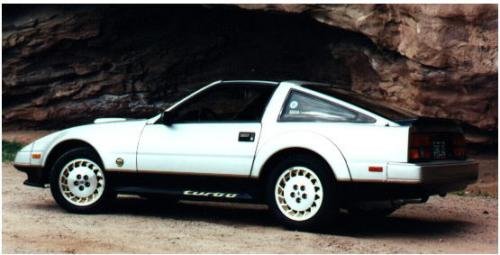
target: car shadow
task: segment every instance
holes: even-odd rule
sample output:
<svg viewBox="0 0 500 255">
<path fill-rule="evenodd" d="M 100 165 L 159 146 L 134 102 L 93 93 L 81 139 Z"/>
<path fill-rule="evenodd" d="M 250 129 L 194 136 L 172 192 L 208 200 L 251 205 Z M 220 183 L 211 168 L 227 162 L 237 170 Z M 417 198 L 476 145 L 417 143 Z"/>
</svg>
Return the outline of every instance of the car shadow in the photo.
<svg viewBox="0 0 500 255">
<path fill-rule="evenodd" d="M 265 205 L 188 201 L 173 202 L 161 200 L 151 200 L 133 197 L 119 197 L 104 214 L 134 215 L 192 221 L 199 221 L 227 225 L 275 227 L 281 228 L 280 224 L 276 222 L 270 212 Z M 342 212 L 335 221 L 319 229 L 307 231 L 313 233 L 331 235 L 337 235 L 355 237 L 413 237 L 424 236 L 428 237 L 445 235 L 449 233 L 462 232 L 475 223 L 451 219 L 433 219 L 410 217 L 399 215 L 373 218 L 369 217 L 352 216 Z M 38 210 L 42 208 L 53 210 L 58 210 L 56 204 L 44 205 L 37 205 Z"/>
<path fill-rule="evenodd" d="M 341 235 L 355 237 L 365 237 L 369 236 L 386 237 L 415 237 L 424 236 L 426 237 L 441 236 L 451 233 L 459 232 L 473 225 L 473 223 L 451 219 L 438 219 L 434 220 L 430 219 L 400 216 L 399 215 L 383 217 L 366 217 L 344 215 L 340 216 L 334 224 L 329 228 L 321 229 L 318 233 Z"/>
<path fill-rule="evenodd" d="M 133 197 L 121 197 L 115 200 L 113 206 L 108 209 L 106 213 L 115 214 L 129 214 L 145 216 L 159 217 L 172 219 L 189 220 L 204 221 L 214 223 L 237 225 L 279 226 L 279 224 L 275 223 L 265 205 L 238 203 L 228 203 L 201 201 L 184 201 L 174 202 L 166 200 L 156 199 L 145 199 Z"/>
</svg>

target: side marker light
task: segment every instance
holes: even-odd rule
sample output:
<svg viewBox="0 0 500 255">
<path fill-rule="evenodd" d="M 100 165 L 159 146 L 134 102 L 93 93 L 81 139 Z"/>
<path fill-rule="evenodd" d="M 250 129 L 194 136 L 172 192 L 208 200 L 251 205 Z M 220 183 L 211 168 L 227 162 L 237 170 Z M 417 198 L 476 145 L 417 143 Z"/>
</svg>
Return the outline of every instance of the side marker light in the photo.
<svg viewBox="0 0 500 255">
<path fill-rule="evenodd" d="M 369 166 L 368 171 L 371 172 L 383 172 L 383 167 L 379 166 Z"/>
</svg>

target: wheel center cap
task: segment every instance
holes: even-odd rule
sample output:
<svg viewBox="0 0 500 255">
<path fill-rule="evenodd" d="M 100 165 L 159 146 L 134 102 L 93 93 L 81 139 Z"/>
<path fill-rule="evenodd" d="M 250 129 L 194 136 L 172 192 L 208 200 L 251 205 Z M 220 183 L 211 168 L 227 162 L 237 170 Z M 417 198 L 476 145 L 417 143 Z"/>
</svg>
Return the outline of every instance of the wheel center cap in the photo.
<svg viewBox="0 0 500 255">
<path fill-rule="evenodd" d="M 75 195 L 79 197 L 86 197 L 92 194 L 96 190 L 97 186 L 97 178 L 94 172 L 90 168 L 80 166 L 73 169 L 69 174 L 67 178 L 68 180 L 68 187 L 71 192 Z"/>
<path fill-rule="evenodd" d="M 298 211 L 305 211 L 313 205 L 314 201 L 314 187 L 310 181 L 310 180 L 303 176 L 295 176 L 290 179 L 285 185 L 284 190 L 284 197 L 286 202 L 291 209 Z"/>
</svg>

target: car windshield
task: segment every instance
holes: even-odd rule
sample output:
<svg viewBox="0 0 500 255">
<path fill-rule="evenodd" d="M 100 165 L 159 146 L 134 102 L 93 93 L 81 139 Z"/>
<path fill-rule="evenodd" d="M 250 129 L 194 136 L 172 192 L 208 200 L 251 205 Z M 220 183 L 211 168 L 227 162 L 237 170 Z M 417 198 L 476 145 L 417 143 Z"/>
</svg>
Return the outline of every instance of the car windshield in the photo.
<svg viewBox="0 0 500 255">
<path fill-rule="evenodd" d="M 417 118 L 418 116 L 410 112 L 394 106 L 388 106 L 382 103 L 378 102 L 363 95 L 352 91 L 337 87 L 320 85 L 303 85 L 303 87 L 310 89 L 323 94 L 329 95 L 367 110 L 388 119 L 392 121 L 398 121 Z"/>
</svg>

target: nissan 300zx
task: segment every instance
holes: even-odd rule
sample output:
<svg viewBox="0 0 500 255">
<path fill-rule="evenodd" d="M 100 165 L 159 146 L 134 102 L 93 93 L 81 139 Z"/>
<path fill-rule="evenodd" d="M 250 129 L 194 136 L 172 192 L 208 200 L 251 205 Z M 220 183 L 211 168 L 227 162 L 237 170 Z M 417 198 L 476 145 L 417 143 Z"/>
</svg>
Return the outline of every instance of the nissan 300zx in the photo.
<svg viewBox="0 0 500 255">
<path fill-rule="evenodd" d="M 317 226 L 333 219 L 340 210 L 363 215 L 387 215 L 407 203 L 424 202 L 432 195 L 444 195 L 448 192 L 462 189 L 477 179 L 478 164 L 467 158 L 463 132 L 457 122 L 451 120 L 419 117 L 394 107 L 390 108 L 360 94 L 334 86 L 310 82 L 294 81 L 275 82 L 242 80 L 214 82 L 193 93 L 152 118 L 138 120 L 118 118 L 96 119 L 94 123 L 61 130 L 37 140 L 21 149 L 16 156 L 14 166 L 28 175 L 24 184 L 39 187 L 49 187 L 56 202 L 69 212 L 86 213 L 102 210 L 118 194 L 135 194 L 147 198 L 169 198 L 156 200 L 159 204 L 180 199 L 230 201 L 266 203 L 281 223 L 292 228 L 307 228 Z"/>
</svg>

